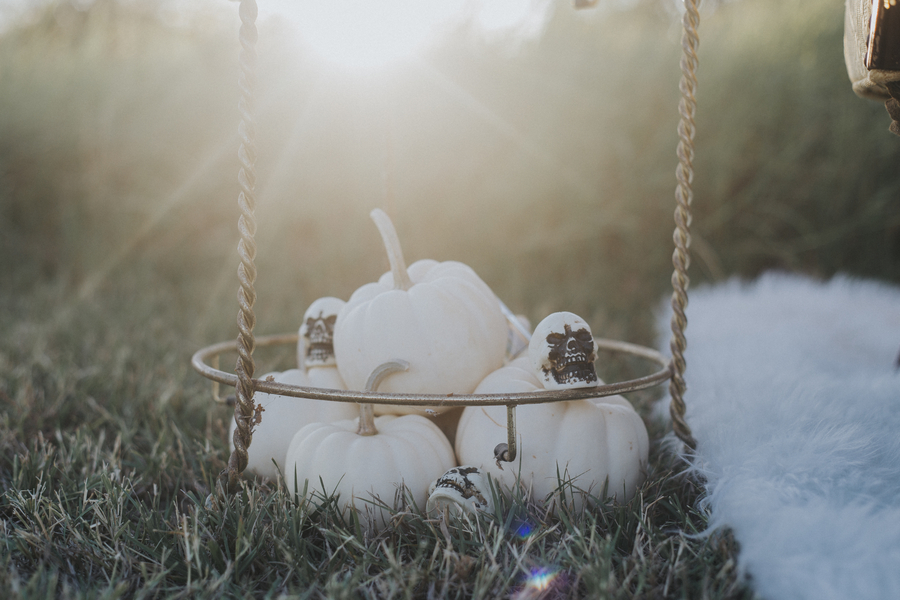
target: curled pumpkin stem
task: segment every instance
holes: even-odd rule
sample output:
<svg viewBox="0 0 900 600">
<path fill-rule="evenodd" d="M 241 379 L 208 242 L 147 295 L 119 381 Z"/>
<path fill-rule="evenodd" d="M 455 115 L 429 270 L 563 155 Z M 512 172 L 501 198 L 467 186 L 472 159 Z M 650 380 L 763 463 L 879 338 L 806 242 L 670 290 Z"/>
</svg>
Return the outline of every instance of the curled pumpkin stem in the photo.
<svg viewBox="0 0 900 600">
<path fill-rule="evenodd" d="M 382 209 L 374 209 L 370 214 L 380 233 L 387 253 L 394 282 L 394 289 L 406 291 L 413 285 L 410 278 L 397 234 L 392 222 L 388 215 Z"/>
<path fill-rule="evenodd" d="M 501 462 L 512 462 L 517 458 L 515 405 L 507 405 L 507 434 L 508 438 L 507 443 L 498 444 L 494 449 L 494 458 L 499 469 L 503 469 Z"/>
<path fill-rule="evenodd" d="M 409 368 L 409 362 L 400 359 L 396 359 L 384 363 L 375 368 L 369 376 L 365 386 L 365 391 L 370 392 L 375 392 L 386 377 L 397 372 L 407 371 Z M 359 403 L 360 411 L 359 424 L 356 434 L 366 436 L 374 435 L 378 433 L 374 423 L 374 405 L 371 403 Z"/>
</svg>

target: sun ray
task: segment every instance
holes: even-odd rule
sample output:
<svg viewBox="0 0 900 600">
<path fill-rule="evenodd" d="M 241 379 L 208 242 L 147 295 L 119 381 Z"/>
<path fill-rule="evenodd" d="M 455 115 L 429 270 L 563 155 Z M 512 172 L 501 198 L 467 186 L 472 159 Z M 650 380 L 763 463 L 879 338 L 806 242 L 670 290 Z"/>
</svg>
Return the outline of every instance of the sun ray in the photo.
<svg viewBox="0 0 900 600">
<path fill-rule="evenodd" d="M 77 293 L 78 299 L 83 301 L 90 298 L 111 273 L 127 259 L 137 247 L 150 238 L 168 215 L 179 206 L 190 199 L 192 194 L 206 181 L 211 173 L 223 162 L 236 153 L 238 146 L 239 135 L 236 128 L 233 132 L 210 143 L 207 151 L 200 154 L 196 167 L 190 170 L 187 176 L 165 199 L 147 202 L 156 207 L 147 217 L 133 234 L 117 248 L 108 254 L 106 259 L 86 276 Z M 280 94 L 284 94 L 288 81 L 282 81 L 280 86 L 270 89 L 258 104 L 257 114 L 263 114 Z M 238 175 L 235 171 L 235 182 Z M 235 191 L 235 203 L 237 198 Z"/>
<path fill-rule="evenodd" d="M 216 141 L 197 168 L 191 170 L 190 175 L 164 200 L 156 204 L 156 208 L 142 223 L 139 229 L 122 244 L 108 255 L 102 264 L 90 272 L 79 288 L 77 295 L 79 301 L 89 299 L 106 279 L 137 247 L 154 233 L 159 225 L 171 211 L 183 203 L 212 170 L 224 160 L 226 155 L 232 153 L 237 144 L 238 137 L 236 132 L 225 141 Z"/>
<path fill-rule="evenodd" d="M 293 182 L 291 178 L 298 154 L 304 145 L 308 145 L 308 135 L 311 127 L 316 117 L 316 105 L 322 101 L 322 86 L 317 78 L 313 83 L 310 90 L 306 96 L 302 108 L 296 113 L 290 133 L 284 145 L 277 153 L 278 158 L 268 175 L 266 180 L 257 189 L 257 198 L 264 198 L 273 199 L 286 193 L 289 184 Z"/>
<path fill-rule="evenodd" d="M 596 188 L 587 182 L 584 177 L 549 153 L 525 133 L 511 123 L 475 96 L 429 62 L 420 59 L 415 62 L 422 73 L 440 89 L 480 120 L 487 124 L 504 137 L 514 142 L 521 151 L 559 179 L 585 200 L 595 199 L 597 193 Z"/>
</svg>

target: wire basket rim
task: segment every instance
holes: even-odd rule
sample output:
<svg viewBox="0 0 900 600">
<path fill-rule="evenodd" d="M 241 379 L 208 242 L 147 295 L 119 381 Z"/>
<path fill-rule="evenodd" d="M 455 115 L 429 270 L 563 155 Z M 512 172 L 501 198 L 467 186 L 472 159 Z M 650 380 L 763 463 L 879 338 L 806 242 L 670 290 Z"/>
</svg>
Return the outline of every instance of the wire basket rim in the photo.
<svg viewBox="0 0 900 600">
<path fill-rule="evenodd" d="M 477 394 L 425 394 L 370 392 L 301 386 L 263 379 L 252 379 L 255 391 L 277 395 L 330 401 L 448 408 L 459 406 L 513 406 L 603 397 L 651 388 L 670 379 L 673 372 L 672 362 L 656 350 L 623 341 L 595 338 L 597 349 L 636 356 L 658 364 L 663 368 L 643 377 L 590 387 L 559 390 L 543 390 L 532 392 Z M 238 375 L 222 371 L 207 364 L 208 360 L 226 352 L 237 352 L 237 340 L 212 344 L 197 351 L 192 356 L 191 363 L 195 370 L 212 381 L 234 387 L 238 384 Z M 291 344 L 298 342 L 298 333 L 261 336 L 256 338 L 256 346 L 270 346 Z"/>
</svg>

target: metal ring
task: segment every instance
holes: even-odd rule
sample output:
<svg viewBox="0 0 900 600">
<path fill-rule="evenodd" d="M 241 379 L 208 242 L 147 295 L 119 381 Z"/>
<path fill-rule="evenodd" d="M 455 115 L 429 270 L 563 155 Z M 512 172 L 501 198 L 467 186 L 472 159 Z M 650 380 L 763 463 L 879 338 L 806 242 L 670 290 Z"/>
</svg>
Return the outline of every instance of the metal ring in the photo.
<svg viewBox="0 0 900 600">
<path fill-rule="evenodd" d="M 286 396 L 331 401 L 412 406 L 453 407 L 460 406 L 522 405 L 593 398 L 631 392 L 650 388 L 670 379 L 673 372 L 671 362 L 656 350 L 625 342 L 603 339 L 594 339 L 598 349 L 631 355 L 656 363 L 663 368 L 645 377 L 592 387 L 561 390 L 547 390 L 524 393 L 492 394 L 421 394 L 369 392 L 308 387 L 258 379 L 253 379 L 255 391 Z M 205 347 L 199 350 L 192 356 L 191 365 L 203 376 L 214 381 L 234 387 L 238 381 L 237 375 L 213 368 L 207 364 L 207 360 L 229 351 L 237 351 L 237 341 L 227 341 Z M 279 334 L 256 338 L 257 347 L 296 344 L 299 334 Z"/>
</svg>

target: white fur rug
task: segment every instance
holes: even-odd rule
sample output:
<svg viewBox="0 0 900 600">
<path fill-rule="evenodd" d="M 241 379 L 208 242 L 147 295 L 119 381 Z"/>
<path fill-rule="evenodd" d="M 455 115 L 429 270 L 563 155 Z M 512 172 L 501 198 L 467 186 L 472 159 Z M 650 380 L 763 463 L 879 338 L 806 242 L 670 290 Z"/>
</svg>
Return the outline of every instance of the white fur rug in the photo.
<svg viewBox="0 0 900 600">
<path fill-rule="evenodd" d="M 895 365 L 900 351 L 900 288 L 876 282 L 837 277 L 827 282 L 779 274 L 768 274 L 751 283 L 735 281 L 689 291 L 686 361 L 688 420 L 699 446 L 692 470 L 705 482 L 706 496 L 703 501 L 711 516 L 711 528 L 730 527 L 740 545 L 739 564 L 758 594 L 769 600 L 795 599 L 900 600 L 900 372 Z M 659 318 L 662 351 L 668 353 L 669 313 Z"/>
</svg>

